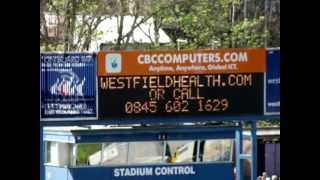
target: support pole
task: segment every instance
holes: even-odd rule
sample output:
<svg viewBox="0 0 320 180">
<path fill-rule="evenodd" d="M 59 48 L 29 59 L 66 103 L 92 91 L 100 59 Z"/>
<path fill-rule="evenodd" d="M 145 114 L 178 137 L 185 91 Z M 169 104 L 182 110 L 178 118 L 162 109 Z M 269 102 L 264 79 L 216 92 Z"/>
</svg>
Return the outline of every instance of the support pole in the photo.
<svg viewBox="0 0 320 180">
<path fill-rule="evenodd" d="M 45 180 L 45 170 L 44 161 L 45 157 L 44 159 L 45 152 L 44 152 L 45 150 L 44 145 L 45 147 L 44 143 L 43 134 L 43 125 L 40 124 L 40 180 Z"/>
<path fill-rule="evenodd" d="M 251 145 L 252 151 L 252 159 L 251 163 L 252 161 L 251 170 L 251 180 L 256 180 L 257 178 L 257 140 L 256 129 L 257 131 L 256 125 L 256 121 L 252 121 L 251 126 L 251 137 L 252 147 Z"/>
<path fill-rule="evenodd" d="M 236 180 L 243 180 L 243 165 L 241 157 L 242 151 L 242 138 L 242 125 L 243 124 L 239 123 L 240 128 L 236 130 L 235 134 L 236 140 L 235 138 L 236 148 Z"/>
</svg>

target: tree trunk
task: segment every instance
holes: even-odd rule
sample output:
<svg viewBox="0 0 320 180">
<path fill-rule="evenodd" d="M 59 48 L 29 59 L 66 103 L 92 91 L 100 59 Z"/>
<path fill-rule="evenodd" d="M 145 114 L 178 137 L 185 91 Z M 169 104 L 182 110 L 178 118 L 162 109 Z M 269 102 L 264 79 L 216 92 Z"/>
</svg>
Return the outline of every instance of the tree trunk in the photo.
<svg viewBox="0 0 320 180">
<path fill-rule="evenodd" d="M 71 7 L 72 5 L 71 10 L 72 8 L 71 13 L 70 27 L 69 36 L 69 49 L 70 51 L 74 51 L 75 50 L 74 39 L 75 30 L 76 22 L 77 17 L 76 19 L 77 4 L 76 0 L 72 0 L 71 3 L 72 1 L 71 5 L 72 3 Z"/>
<path fill-rule="evenodd" d="M 106 18 L 107 17 L 103 17 L 99 16 L 100 17 L 93 17 L 92 21 L 90 23 L 86 23 L 88 24 L 88 33 L 85 38 L 85 41 L 84 41 L 82 49 L 87 50 L 88 52 L 93 37 L 92 37 L 94 33 L 102 21 L 103 22 Z"/>
<path fill-rule="evenodd" d="M 65 27 L 64 47 L 64 52 L 73 50 L 73 41 L 75 28 L 76 20 L 76 0 L 67 0 L 65 8 L 66 8 L 65 23 Z"/>
<path fill-rule="evenodd" d="M 124 48 L 128 48 L 127 47 L 129 43 L 130 38 L 132 35 L 135 28 L 136 22 L 138 18 L 138 16 L 137 14 L 134 18 L 134 21 L 129 32 L 125 35 L 126 39 L 124 46 Z"/>
<path fill-rule="evenodd" d="M 123 24 L 124 20 L 125 8 L 125 4 L 126 4 L 124 0 L 120 0 L 120 21 L 118 25 L 118 37 L 116 43 L 115 49 L 118 50 L 121 48 L 121 42 L 123 38 Z"/>
<path fill-rule="evenodd" d="M 268 30 L 268 17 L 267 19 L 268 15 L 267 16 L 268 12 L 267 9 L 268 11 L 268 0 L 265 0 L 264 14 L 265 20 L 265 30 L 264 30 L 266 34 Z M 266 48 L 268 45 L 268 35 L 266 35 L 265 37 L 265 41 L 264 44 Z"/>
<path fill-rule="evenodd" d="M 248 18 L 247 17 L 247 0 L 244 0 L 244 19 Z"/>
<path fill-rule="evenodd" d="M 47 23 L 45 17 L 45 8 L 47 4 L 47 0 L 41 0 L 40 3 L 40 27 L 42 27 L 44 31 L 45 32 L 41 32 L 41 41 L 44 45 L 45 47 L 45 51 L 49 51 L 48 32 Z"/>
<path fill-rule="evenodd" d="M 155 41 L 153 42 L 155 42 L 155 46 L 158 47 L 159 47 L 159 41 L 160 35 L 159 31 L 161 26 L 161 19 L 159 17 L 155 16 L 154 19 L 154 37 Z"/>
<path fill-rule="evenodd" d="M 64 25 L 65 23 L 64 30 L 64 52 L 70 51 L 69 50 L 69 38 L 70 22 L 70 18 L 69 20 L 70 14 L 70 1 L 66 1 L 66 2 L 65 6 L 66 12 L 64 19 Z"/>
<path fill-rule="evenodd" d="M 234 27 L 235 19 L 235 9 L 236 11 L 234 0 L 232 3 L 232 16 L 231 23 L 232 29 Z M 235 41 L 233 36 L 232 34 L 231 41 L 231 47 L 234 48 L 234 42 L 235 44 L 234 40 Z"/>
</svg>

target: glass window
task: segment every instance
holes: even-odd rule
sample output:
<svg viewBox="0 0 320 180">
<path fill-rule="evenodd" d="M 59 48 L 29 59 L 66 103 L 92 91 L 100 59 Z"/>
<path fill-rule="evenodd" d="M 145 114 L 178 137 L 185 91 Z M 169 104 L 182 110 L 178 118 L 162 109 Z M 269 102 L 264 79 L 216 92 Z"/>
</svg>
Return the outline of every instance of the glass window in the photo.
<svg viewBox="0 0 320 180">
<path fill-rule="evenodd" d="M 164 145 L 163 141 L 150 141 L 148 142 L 130 142 L 129 145 L 129 149 L 128 164 L 141 164 L 160 163 L 165 162 L 165 160 L 163 156 L 164 150 Z"/>
<path fill-rule="evenodd" d="M 233 144 L 233 140 L 231 139 L 219 139 L 215 140 L 205 140 L 204 143 L 203 150 L 203 154 L 202 158 L 204 162 L 215 161 L 232 161 Z"/>
<path fill-rule="evenodd" d="M 58 151 L 58 143 L 56 142 L 47 141 L 46 143 L 45 141 L 45 149 L 46 151 L 45 162 L 50 165 L 57 165 L 59 164 Z"/>
<path fill-rule="evenodd" d="M 191 141 L 187 140 L 185 141 L 168 141 L 168 146 L 165 146 L 168 148 L 167 153 L 168 156 L 169 154 L 168 160 L 169 162 L 174 163 L 193 162 L 196 160 L 196 148 L 195 143 L 197 141 Z"/>
<path fill-rule="evenodd" d="M 102 153 L 101 152 L 101 144 L 78 144 L 77 146 L 76 163 L 78 165 L 84 165 L 95 164 L 96 162 L 96 154 Z M 97 165 L 98 163 L 99 165 L 100 160 L 99 158 Z M 91 159 L 91 163 L 90 161 Z"/>
<path fill-rule="evenodd" d="M 128 143 L 126 142 L 121 142 L 119 143 L 104 143 L 103 146 L 103 153 L 100 153 L 99 156 L 101 159 L 101 164 L 104 165 L 115 165 L 119 164 L 119 165 L 123 164 L 127 164 L 128 158 Z"/>
<path fill-rule="evenodd" d="M 51 150 L 52 142 L 48 141 L 46 141 L 45 144 L 45 153 L 46 151 L 45 156 L 46 154 L 45 159 L 45 163 L 49 163 L 53 160 L 51 158 L 52 154 L 51 156 Z"/>
<path fill-rule="evenodd" d="M 71 161 L 75 160 L 77 166 L 87 166 L 91 165 L 98 166 L 123 165 L 146 164 L 173 163 L 210 162 L 220 161 L 221 162 L 231 162 L 233 155 L 233 147 L 234 139 L 216 139 L 214 140 L 192 140 L 170 141 L 156 141 L 122 142 L 116 142 L 88 144 L 78 144 L 76 150 L 76 154 L 75 158 L 71 157 Z M 55 159 L 51 156 L 46 158 L 49 160 Z M 73 154 L 73 149 L 70 149 L 70 154 Z"/>
<path fill-rule="evenodd" d="M 252 150 L 251 148 L 252 148 L 251 146 L 251 142 L 250 138 L 245 138 L 247 139 L 243 139 L 243 154 L 251 154 Z"/>
<path fill-rule="evenodd" d="M 46 141 L 45 144 L 45 162 L 47 165 L 60 166 L 65 166 L 70 165 L 70 162 L 72 161 L 73 153 L 72 155 L 73 145 L 68 143 L 63 143 L 50 141 Z"/>
</svg>

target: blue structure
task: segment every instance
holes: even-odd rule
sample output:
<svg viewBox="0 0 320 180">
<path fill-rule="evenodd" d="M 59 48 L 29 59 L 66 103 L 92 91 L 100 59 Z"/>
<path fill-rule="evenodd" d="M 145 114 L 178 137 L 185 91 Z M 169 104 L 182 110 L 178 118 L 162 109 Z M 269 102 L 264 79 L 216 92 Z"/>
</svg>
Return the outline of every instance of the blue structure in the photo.
<svg viewBox="0 0 320 180">
<path fill-rule="evenodd" d="M 256 167 L 255 158 L 250 155 L 246 155 L 242 154 L 242 131 L 241 124 L 234 126 L 224 126 L 220 127 L 214 126 L 196 126 L 172 127 L 141 128 L 119 129 L 106 128 L 102 129 L 83 129 L 55 130 L 45 129 L 43 133 L 43 142 L 42 147 L 45 153 L 41 155 L 44 161 L 49 151 L 43 146 L 47 146 L 48 142 L 52 142 L 68 144 L 69 149 L 61 154 L 70 154 L 82 144 L 103 143 L 109 143 L 152 142 L 166 142 L 168 145 L 171 142 L 192 142 L 192 160 L 187 161 L 175 162 L 166 160 L 158 163 L 134 163 L 120 164 L 122 163 L 102 165 L 101 164 L 91 165 L 78 165 L 75 158 L 70 156 L 63 158 L 68 160 L 63 163 L 53 165 L 47 162 L 43 167 L 43 179 L 48 180 L 62 180 L 111 179 L 142 179 L 159 179 L 206 179 L 210 177 L 214 177 L 218 180 L 226 180 L 243 179 L 243 163 L 241 163 L 243 159 L 252 159 L 253 163 L 252 170 Z M 210 160 L 210 152 L 206 149 L 206 145 L 210 143 L 214 145 L 217 140 L 224 140 L 224 142 L 231 142 L 235 144 L 236 154 L 233 158 L 233 146 L 222 146 L 227 148 L 222 152 Z M 254 125 L 252 131 L 255 132 Z M 234 173 L 236 168 L 236 178 Z M 256 146 L 251 147 L 256 148 Z"/>
</svg>

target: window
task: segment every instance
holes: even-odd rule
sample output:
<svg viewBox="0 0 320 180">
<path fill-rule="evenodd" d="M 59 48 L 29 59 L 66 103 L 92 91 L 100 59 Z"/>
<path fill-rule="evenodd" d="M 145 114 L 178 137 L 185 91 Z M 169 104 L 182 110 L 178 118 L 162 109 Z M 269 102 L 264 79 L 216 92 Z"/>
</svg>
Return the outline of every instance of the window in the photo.
<svg viewBox="0 0 320 180">
<path fill-rule="evenodd" d="M 52 162 L 52 157 L 51 159 L 52 153 L 51 149 L 54 144 L 54 142 L 46 141 L 45 144 L 45 163 L 49 163 Z"/>
<path fill-rule="evenodd" d="M 73 144 L 56 142 L 50 141 L 45 141 L 45 163 L 49 165 L 56 166 L 66 166 L 71 164 L 69 163 L 73 161 Z"/>
<path fill-rule="evenodd" d="M 96 154 L 97 153 L 101 150 L 101 144 L 78 144 L 77 146 L 76 161 L 76 165 L 80 165 L 78 166 L 85 165 L 89 165 L 89 158 Z M 91 161 L 95 162 L 96 159 L 95 158 L 91 158 Z"/>
<path fill-rule="evenodd" d="M 46 154 L 45 159 L 45 163 L 52 165 L 58 165 L 58 143 L 56 142 L 46 141 L 45 144 L 45 148 Z"/>
<path fill-rule="evenodd" d="M 203 155 L 202 158 L 204 162 L 215 161 L 232 161 L 233 144 L 233 140 L 231 139 L 219 139 L 215 140 L 208 140 L 204 141 L 203 151 Z"/>
<path fill-rule="evenodd" d="M 197 141 L 168 141 L 168 146 L 166 146 L 170 149 L 168 150 L 170 153 L 169 162 L 174 163 L 192 162 L 196 160 L 196 153 L 195 147 L 196 149 L 195 142 Z"/>
<path fill-rule="evenodd" d="M 151 164 L 174 163 L 210 162 L 232 162 L 233 144 L 233 139 L 223 139 L 215 140 L 211 139 L 209 140 L 185 140 L 163 141 L 149 141 L 127 142 L 114 142 L 102 143 L 80 144 L 72 144 L 52 142 L 46 142 L 46 162 L 60 166 L 70 165 L 75 166 L 103 166 L 124 165 Z"/>
<path fill-rule="evenodd" d="M 125 142 L 120 142 L 118 143 L 104 143 L 103 146 L 103 153 L 100 153 L 100 156 L 98 155 L 100 158 L 101 156 L 101 164 L 104 165 L 116 165 L 127 164 L 128 158 L 128 149 L 129 143 Z"/>
<path fill-rule="evenodd" d="M 245 139 L 244 137 L 243 142 L 243 150 L 242 150 L 244 154 L 251 154 L 252 152 L 251 139 L 249 138 Z"/>
<path fill-rule="evenodd" d="M 151 141 L 147 142 L 131 142 L 129 143 L 129 147 L 128 164 L 144 164 L 157 163 L 161 163 L 165 162 L 164 156 L 164 145 L 163 141 Z"/>
</svg>

